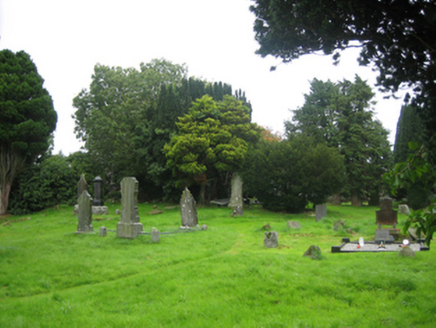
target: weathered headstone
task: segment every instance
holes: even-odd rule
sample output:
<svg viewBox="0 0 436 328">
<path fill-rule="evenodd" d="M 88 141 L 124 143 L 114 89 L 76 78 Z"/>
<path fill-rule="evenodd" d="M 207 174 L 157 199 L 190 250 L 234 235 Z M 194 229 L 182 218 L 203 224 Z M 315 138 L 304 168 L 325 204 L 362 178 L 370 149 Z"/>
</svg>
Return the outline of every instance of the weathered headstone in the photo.
<svg viewBox="0 0 436 328">
<path fill-rule="evenodd" d="M 240 216 L 244 215 L 243 214 L 243 207 L 241 206 L 236 206 L 238 207 L 234 208 L 233 213 L 232 211 L 231 217 Z"/>
<path fill-rule="evenodd" d="M 384 197 L 380 199 L 380 210 L 376 212 L 376 225 L 377 223 L 379 230 L 381 227 L 381 225 L 392 225 L 394 229 L 397 223 L 397 215 L 398 213 L 392 209 L 392 199 L 388 197 Z"/>
<path fill-rule="evenodd" d="M 303 256 L 307 257 L 311 257 L 312 259 L 319 260 L 322 258 L 321 254 L 321 250 L 319 246 L 315 245 L 311 245 L 306 251 L 303 255 Z"/>
<path fill-rule="evenodd" d="M 97 176 L 96 176 L 93 181 L 94 183 L 94 198 L 93 205 L 96 206 L 103 206 L 104 204 L 103 200 L 102 199 L 102 186 L 103 180 L 101 177 Z"/>
<path fill-rule="evenodd" d="M 394 241 L 394 238 L 390 233 L 389 229 L 377 229 L 375 233 L 375 242 L 377 243 L 381 242 Z"/>
<path fill-rule="evenodd" d="M 100 237 L 104 237 L 107 236 L 107 228 L 103 226 L 101 226 L 99 230 L 99 235 Z"/>
<path fill-rule="evenodd" d="M 265 232 L 264 242 L 264 246 L 268 248 L 274 248 L 278 247 L 278 234 L 276 231 L 272 231 L 270 232 Z"/>
<path fill-rule="evenodd" d="M 410 210 L 408 206 L 409 205 L 404 204 L 400 204 L 399 206 L 398 204 L 398 212 L 402 214 L 409 215 L 411 214 Z"/>
<path fill-rule="evenodd" d="M 409 257 L 413 257 L 415 256 L 415 252 L 408 246 L 404 246 L 406 247 L 401 247 L 400 251 L 398 252 L 399 256 Z"/>
<path fill-rule="evenodd" d="M 151 232 L 151 236 L 152 242 L 157 243 L 160 241 L 160 232 L 154 227 L 153 227 Z"/>
<path fill-rule="evenodd" d="M 93 231 L 92 220 L 92 198 L 88 192 L 87 190 L 84 190 L 78 200 L 79 209 L 78 212 L 78 223 L 77 232 L 80 233 L 92 232 Z"/>
<path fill-rule="evenodd" d="M 241 178 L 238 174 L 234 174 L 232 178 L 231 185 L 231 196 L 230 201 L 228 205 L 228 207 L 234 208 L 238 207 L 243 208 L 243 183 Z"/>
<path fill-rule="evenodd" d="M 190 192 L 186 187 L 182 194 L 180 202 L 181 218 L 182 223 L 182 227 L 194 227 L 198 225 L 198 220 L 196 207 L 196 203 L 194 198 Z"/>
<path fill-rule="evenodd" d="M 77 187 L 78 192 L 77 196 L 78 198 L 82 195 L 83 191 L 87 190 L 88 192 L 88 185 L 85 178 L 85 174 L 81 174 L 81 176 L 78 182 Z"/>
<path fill-rule="evenodd" d="M 117 223 L 117 237 L 126 238 L 130 238 L 132 239 L 137 237 L 138 233 L 143 231 L 143 225 L 139 221 L 139 216 L 137 204 L 138 186 L 138 181 L 133 177 L 125 177 L 121 182 L 121 195 L 122 209 L 120 218 L 120 222 Z"/>
<path fill-rule="evenodd" d="M 288 228 L 297 229 L 301 229 L 301 227 L 302 227 L 300 222 L 296 221 L 287 221 L 287 224 Z"/>
<path fill-rule="evenodd" d="M 203 224 L 200 229 L 201 230 L 207 230 L 208 228 L 209 227 L 205 224 Z"/>
<path fill-rule="evenodd" d="M 323 218 L 327 216 L 327 205 L 325 204 L 319 204 L 315 206 L 316 214 L 316 221 L 320 221 Z"/>
</svg>

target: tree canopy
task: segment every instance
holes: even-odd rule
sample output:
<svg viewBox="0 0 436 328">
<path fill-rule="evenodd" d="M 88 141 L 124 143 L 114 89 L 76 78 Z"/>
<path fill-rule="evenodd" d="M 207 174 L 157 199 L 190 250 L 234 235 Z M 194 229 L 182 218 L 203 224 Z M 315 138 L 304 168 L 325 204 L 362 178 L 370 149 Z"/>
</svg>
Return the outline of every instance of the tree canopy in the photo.
<svg viewBox="0 0 436 328">
<path fill-rule="evenodd" d="M 403 84 L 414 88 L 414 99 L 424 117 L 428 132 L 432 133 L 436 128 L 436 42 L 434 36 L 436 29 L 436 2 L 425 0 L 404 1 L 370 0 L 255 0 L 255 4 L 249 8 L 256 16 L 254 30 L 260 47 L 256 52 L 264 57 L 270 55 L 288 62 L 307 54 L 319 52 L 332 55 L 337 60 L 342 50 L 351 47 L 361 46 L 360 63 L 365 65 L 373 62 L 379 71 L 378 83 L 383 89 L 397 91 Z"/>
<path fill-rule="evenodd" d="M 56 129 L 57 115 L 53 107 L 52 99 L 48 92 L 43 86 L 43 78 L 39 75 L 35 65 L 28 54 L 23 51 L 15 53 L 9 50 L 1 50 L 0 55 L 0 214 L 5 214 L 7 210 L 10 189 L 13 181 L 17 174 L 36 158 L 49 149 L 52 133 Z"/>
</svg>

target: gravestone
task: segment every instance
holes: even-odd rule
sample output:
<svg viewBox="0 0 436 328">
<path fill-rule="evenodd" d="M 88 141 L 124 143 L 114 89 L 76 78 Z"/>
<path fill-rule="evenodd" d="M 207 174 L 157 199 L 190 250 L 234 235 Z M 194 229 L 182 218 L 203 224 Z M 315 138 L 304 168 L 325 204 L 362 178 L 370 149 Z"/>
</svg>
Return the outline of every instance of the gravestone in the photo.
<svg viewBox="0 0 436 328">
<path fill-rule="evenodd" d="M 106 206 L 92 206 L 92 214 L 98 215 L 107 214 L 108 214 L 108 207 Z"/>
<path fill-rule="evenodd" d="M 376 223 L 377 225 L 380 230 L 382 225 L 392 225 L 394 230 L 397 223 L 397 215 L 398 213 L 392 209 L 392 199 L 388 197 L 384 197 L 380 199 L 380 210 L 376 212 Z"/>
<path fill-rule="evenodd" d="M 416 253 L 415 255 L 414 249 L 413 251 L 409 246 L 404 246 L 406 247 L 401 247 L 400 251 L 398 253 L 399 256 L 410 257 L 415 257 Z"/>
<path fill-rule="evenodd" d="M 107 236 L 107 228 L 103 226 L 101 226 L 99 230 L 99 235 L 100 237 L 104 237 Z"/>
<path fill-rule="evenodd" d="M 321 254 L 321 250 L 319 246 L 315 245 L 311 245 L 306 251 L 303 255 L 305 257 L 311 257 L 312 259 L 319 260 L 322 258 Z"/>
<path fill-rule="evenodd" d="M 268 248 L 274 248 L 278 247 L 278 234 L 276 231 L 272 231 L 270 232 L 265 232 L 264 242 L 264 246 Z"/>
<path fill-rule="evenodd" d="M 398 212 L 402 214 L 409 215 L 411 214 L 410 210 L 408 206 L 409 205 L 404 204 L 400 204 L 399 206 L 398 204 Z"/>
<path fill-rule="evenodd" d="M 94 183 L 94 198 L 93 205 L 96 206 L 103 206 L 104 204 L 103 200 L 102 199 L 102 186 L 103 180 L 101 177 L 97 176 L 96 176 L 93 181 Z"/>
<path fill-rule="evenodd" d="M 297 229 L 301 229 L 301 227 L 302 227 L 300 222 L 296 221 L 287 221 L 287 224 L 288 228 Z"/>
<path fill-rule="evenodd" d="M 244 215 L 243 214 L 243 207 L 241 206 L 237 206 L 233 211 L 231 215 L 231 217 L 240 216 Z"/>
<path fill-rule="evenodd" d="M 78 200 L 79 209 L 78 212 L 78 222 L 77 233 L 84 233 L 93 231 L 92 220 L 92 198 L 86 189 L 84 190 Z"/>
<path fill-rule="evenodd" d="M 194 227 L 198 225 L 198 220 L 196 208 L 196 203 L 194 198 L 190 192 L 186 187 L 182 194 L 180 201 L 181 219 L 182 223 L 182 227 Z"/>
<path fill-rule="evenodd" d="M 201 230 L 205 231 L 206 229 L 207 231 L 208 227 L 206 224 L 203 224 L 200 229 Z"/>
<path fill-rule="evenodd" d="M 315 210 L 316 208 L 316 220 L 317 222 L 321 220 L 323 218 L 327 216 L 327 205 L 325 204 L 318 204 L 320 205 L 316 205 Z"/>
<path fill-rule="evenodd" d="M 160 240 L 160 232 L 154 227 L 153 226 L 151 233 L 151 238 L 153 243 L 158 243 Z"/>
<path fill-rule="evenodd" d="M 139 216 L 137 203 L 138 187 L 138 181 L 133 177 L 125 177 L 121 182 L 121 197 L 122 209 L 121 211 L 120 222 L 117 223 L 117 237 L 124 238 L 128 238 L 132 239 L 136 238 L 139 233 L 143 231 L 143 225 L 139 221 Z"/>
<path fill-rule="evenodd" d="M 341 220 L 337 220 L 334 224 L 334 231 L 338 231 L 341 228 L 345 228 L 345 223 L 346 223 L 344 219 L 339 219 Z"/>
<path fill-rule="evenodd" d="M 81 176 L 78 182 L 77 187 L 78 192 L 77 197 L 79 198 L 85 190 L 88 191 L 88 185 L 85 178 L 85 174 L 81 174 Z"/>
<path fill-rule="evenodd" d="M 228 205 L 228 207 L 234 208 L 238 207 L 243 208 L 243 183 L 241 178 L 238 174 L 234 174 L 231 181 L 231 196 L 230 201 Z"/>
<path fill-rule="evenodd" d="M 391 235 L 389 229 L 377 229 L 375 233 L 375 242 L 377 243 L 390 241 L 394 241 L 394 236 Z"/>
</svg>

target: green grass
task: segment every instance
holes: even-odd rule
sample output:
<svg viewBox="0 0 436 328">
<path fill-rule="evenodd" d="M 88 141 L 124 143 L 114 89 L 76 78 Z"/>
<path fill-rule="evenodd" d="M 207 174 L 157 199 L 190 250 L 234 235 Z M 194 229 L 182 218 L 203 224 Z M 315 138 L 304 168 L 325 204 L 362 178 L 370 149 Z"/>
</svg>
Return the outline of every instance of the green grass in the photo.
<svg viewBox="0 0 436 328">
<path fill-rule="evenodd" d="M 98 237 L 98 230 L 103 225 L 109 229 L 115 229 L 119 218 L 114 214 L 119 205 L 109 205 L 109 215 L 98 216 L 103 220 L 93 222 L 95 234 L 77 235 L 77 220 L 70 207 L 47 210 L 30 216 L 2 218 L 0 225 L 0 327 L 436 327 L 436 292 L 434 281 L 436 258 L 433 251 L 417 253 L 414 258 L 404 258 L 395 253 L 369 253 L 331 254 L 331 246 L 340 244 L 342 237 L 373 239 L 375 228 L 375 207 L 353 208 L 349 206 L 328 207 L 328 217 L 319 222 L 309 214 L 292 215 L 268 212 L 260 208 L 246 209 L 243 217 L 232 219 L 230 209 L 210 207 L 198 209 L 199 223 L 209 225 L 207 231 L 161 235 L 160 243 L 153 244 L 149 235 L 142 235 L 134 240 L 116 238 L 116 232 L 108 232 L 108 237 Z M 152 205 L 141 204 L 139 208 L 141 221 L 147 233 L 155 226 L 159 231 L 176 231 L 181 224 L 179 209 L 163 209 L 164 214 L 151 216 Z M 263 246 L 264 232 L 261 228 L 268 222 L 279 235 L 279 248 L 268 249 Z M 322 261 L 313 260 L 302 255 L 312 243 L 321 247 Z M 352 235 L 344 230 L 333 231 L 333 222 L 345 218 L 347 227 L 353 230 Z M 287 220 L 299 220 L 303 227 L 299 230 L 287 229 Z M 399 215 L 399 227 L 403 226 L 406 216 Z"/>
</svg>

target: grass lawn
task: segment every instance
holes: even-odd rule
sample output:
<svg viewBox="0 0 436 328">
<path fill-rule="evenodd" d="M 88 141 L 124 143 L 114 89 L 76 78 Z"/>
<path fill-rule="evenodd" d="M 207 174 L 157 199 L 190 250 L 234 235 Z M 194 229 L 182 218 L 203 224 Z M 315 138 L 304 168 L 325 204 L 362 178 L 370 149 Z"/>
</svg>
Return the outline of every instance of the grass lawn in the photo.
<svg viewBox="0 0 436 328">
<path fill-rule="evenodd" d="M 150 235 L 142 235 L 134 240 L 116 238 L 116 233 L 108 231 L 108 237 L 99 237 L 98 231 L 101 226 L 114 230 L 119 219 L 115 212 L 120 205 L 109 205 L 109 215 L 95 216 L 93 223 L 96 234 L 83 235 L 75 234 L 78 222 L 71 207 L 52 209 L 30 215 L 2 218 L 0 222 L 0 327 L 301 327 L 436 327 L 436 290 L 435 286 L 436 258 L 434 251 L 417 252 L 415 258 L 404 258 L 395 253 L 331 253 L 331 245 L 340 245 L 342 237 L 374 239 L 376 207 L 353 208 L 348 206 L 328 207 L 328 217 L 319 222 L 309 214 L 292 215 L 268 212 L 260 208 L 246 209 L 243 217 L 231 218 L 229 208 L 204 207 L 198 209 L 199 223 L 209 225 L 207 231 L 161 235 L 159 243 L 152 243 Z M 154 204 L 139 204 L 139 213 L 146 233 L 155 227 L 161 232 L 178 230 L 181 224 L 179 208 L 167 209 L 162 203 L 159 207 L 165 213 L 158 215 L 148 215 Z M 263 246 L 264 232 L 260 228 L 268 223 L 279 233 L 279 248 L 268 249 Z M 323 260 L 313 260 L 302 255 L 312 243 L 321 247 Z M 334 232 L 333 225 L 337 219 L 345 219 L 347 227 L 355 231 L 351 235 L 343 230 Z M 286 227 L 289 220 L 301 221 L 302 229 L 293 230 Z M 399 228 L 403 227 L 406 217 L 399 214 Z"/>
</svg>

